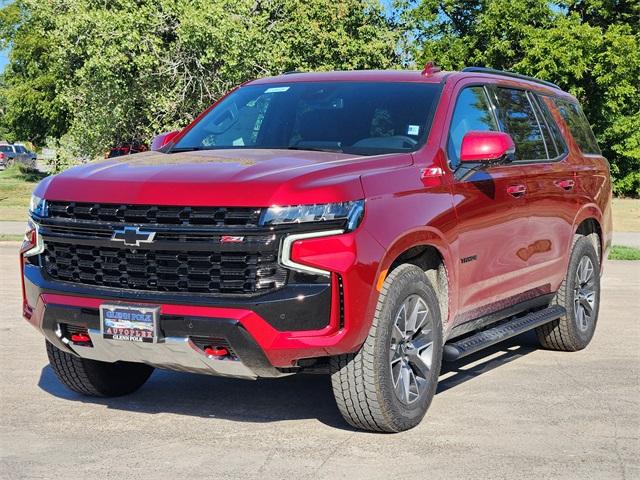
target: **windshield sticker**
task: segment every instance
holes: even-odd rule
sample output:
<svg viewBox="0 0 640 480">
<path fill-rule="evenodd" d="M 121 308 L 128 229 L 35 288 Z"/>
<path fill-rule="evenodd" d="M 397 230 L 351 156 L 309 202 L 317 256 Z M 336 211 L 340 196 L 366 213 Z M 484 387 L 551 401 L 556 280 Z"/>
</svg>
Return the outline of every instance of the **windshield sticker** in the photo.
<svg viewBox="0 0 640 480">
<path fill-rule="evenodd" d="M 407 129 L 407 135 L 412 135 L 414 136 L 419 135 L 419 131 L 420 129 L 419 125 L 409 125 Z"/>
<path fill-rule="evenodd" d="M 244 141 L 242 137 L 241 137 L 234 140 L 233 139 L 232 145 L 235 146 L 245 146 Z"/>
<path fill-rule="evenodd" d="M 281 87 L 273 87 L 266 89 L 264 93 L 273 93 L 284 92 L 288 90 L 289 90 L 290 87 L 288 86 L 285 86 Z"/>
</svg>

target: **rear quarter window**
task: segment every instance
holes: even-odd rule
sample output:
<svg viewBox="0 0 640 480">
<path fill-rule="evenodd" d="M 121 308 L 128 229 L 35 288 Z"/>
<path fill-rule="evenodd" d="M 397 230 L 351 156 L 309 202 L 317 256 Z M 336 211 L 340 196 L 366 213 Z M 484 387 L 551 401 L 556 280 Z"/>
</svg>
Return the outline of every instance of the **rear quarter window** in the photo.
<svg viewBox="0 0 640 480">
<path fill-rule="evenodd" d="M 601 152 L 587 119 L 579 105 L 569 101 L 557 98 L 554 98 L 553 101 L 563 119 L 567 125 L 574 139 L 584 154 L 600 154 Z"/>
</svg>

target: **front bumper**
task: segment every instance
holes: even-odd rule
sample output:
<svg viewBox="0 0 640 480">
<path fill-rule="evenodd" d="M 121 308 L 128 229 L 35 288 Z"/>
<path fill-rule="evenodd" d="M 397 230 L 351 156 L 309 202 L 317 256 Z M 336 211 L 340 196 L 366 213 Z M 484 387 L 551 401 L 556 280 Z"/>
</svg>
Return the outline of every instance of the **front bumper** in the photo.
<svg viewBox="0 0 640 480">
<path fill-rule="evenodd" d="M 59 348 L 83 358 L 111 362 L 119 360 L 146 363 L 157 367 L 201 373 L 248 378 L 280 376 L 294 372 L 305 360 L 351 352 L 360 347 L 369 329 L 372 303 L 377 299 L 377 292 L 372 292 L 378 265 L 375 260 L 382 257 L 381 247 L 365 230 L 332 237 L 300 240 L 291 252 L 295 261 L 332 271 L 327 284 L 289 284 L 284 288 L 253 297 L 234 298 L 202 296 L 84 286 L 48 279 L 40 266 L 28 263 L 23 265 L 25 318 Z M 98 309 L 103 303 L 160 306 L 159 329 L 158 343 L 141 345 L 102 339 Z M 224 358 L 211 357 L 203 352 L 202 339 L 220 340 L 227 343 L 234 355 Z M 74 344 L 64 332 L 67 325 L 86 329 L 91 340 L 91 346 Z"/>
</svg>

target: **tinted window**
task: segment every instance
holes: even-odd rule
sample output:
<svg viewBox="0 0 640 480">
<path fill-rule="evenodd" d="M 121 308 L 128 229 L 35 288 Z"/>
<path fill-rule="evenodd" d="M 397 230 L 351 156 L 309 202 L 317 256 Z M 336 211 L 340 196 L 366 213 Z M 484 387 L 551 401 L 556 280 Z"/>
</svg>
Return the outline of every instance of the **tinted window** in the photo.
<svg viewBox="0 0 640 480">
<path fill-rule="evenodd" d="M 545 99 L 549 100 L 549 97 L 543 97 L 535 94 L 530 94 L 536 101 L 548 128 L 549 128 L 553 142 L 555 146 L 559 156 L 564 155 L 568 150 L 564 139 L 557 124 L 552 115 Z"/>
<path fill-rule="evenodd" d="M 477 86 L 475 87 L 469 87 L 462 90 L 458 97 L 450 125 L 449 136 L 447 149 L 450 165 L 453 170 L 459 165 L 462 140 L 465 134 L 470 131 L 498 131 L 496 122 L 490 108 L 488 100 L 483 87 Z"/>
<path fill-rule="evenodd" d="M 532 160 L 547 159 L 547 154 L 541 130 L 531 105 L 525 91 L 513 89 L 497 88 L 496 93 L 499 115 L 504 131 L 510 134 L 516 145 L 515 160 Z"/>
<path fill-rule="evenodd" d="M 554 99 L 555 104 L 576 142 L 584 153 L 600 154 L 600 150 L 598 146 L 594 135 L 591 129 L 587 119 L 579 105 L 564 100 Z"/>
<path fill-rule="evenodd" d="M 413 83 L 301 82 L 286 84 L 250 85 L 234 91 L 212 110 L 179 141 L 174 150 L 189 149 L 254 148 L 316 150 L 328 150 L 365 155 L 414 151 L 425 142 L 430 126 L 430 112 L 440 90 L 440 85 Z"/>
<path fill-rule="evenodd" d="M 16 147 L 15 145 L 16 152 L 21 153 L 25 153 L 26 151 L 26 150 L 23 146 L 17 145 Z"/>
<path fill-rule="evenodd" d="M 7 145 L 0 145 L 0 152 L 13 152 L 12 147 Z"/>
<path fill-rule="evenodd" d="M 543 139 L 547 148 L 547 156 L 552 159 L 559 157 L 559 153 L 550 131 L 549 127 L 536 98 L 532 92 L 528 92 L 527 94 L 534 110 L 536 118 L 541 129 Z"/>
</svg>

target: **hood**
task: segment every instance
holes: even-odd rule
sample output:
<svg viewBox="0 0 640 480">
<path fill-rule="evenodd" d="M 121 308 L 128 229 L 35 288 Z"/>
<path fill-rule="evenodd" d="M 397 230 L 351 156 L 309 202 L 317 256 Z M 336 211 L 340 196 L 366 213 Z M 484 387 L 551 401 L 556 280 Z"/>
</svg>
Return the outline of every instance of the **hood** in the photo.
<svg viewBox="0 0 640 480">
<path fill-rule="evenodd" d="M 352 200 L 363 197 L 360 175 L 371 168 L 394 168 L 411 163 L 411 154 L 364 157 L 341 153 L 283 150 L 242 149 L 238 150 L 214 150 L 176 153 L 146 152 L 128 156 L 97 161 L 75 167 L 47 179 L 34 192 L 49 200 L 106 203 L 209 206 L 261 206 L 332 202 Z"/>
</svg>

